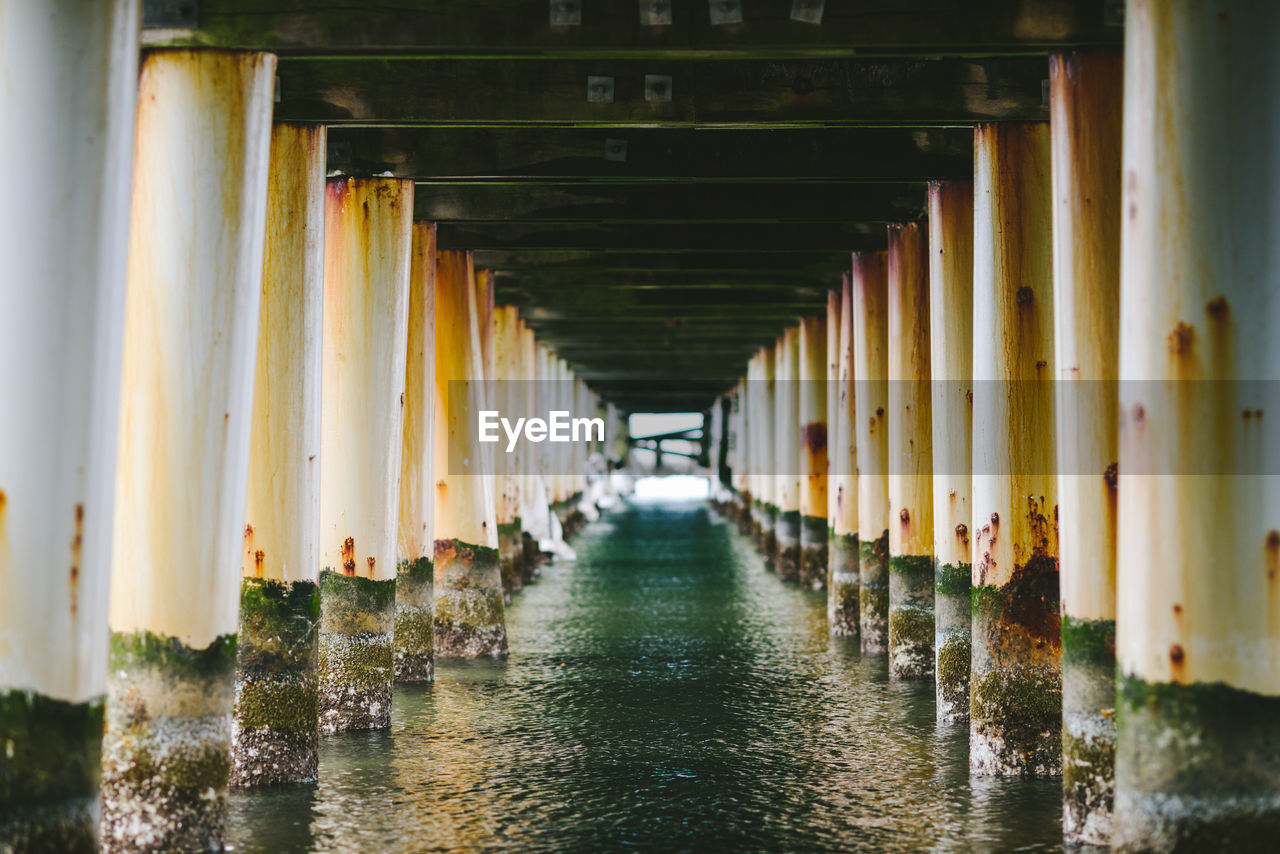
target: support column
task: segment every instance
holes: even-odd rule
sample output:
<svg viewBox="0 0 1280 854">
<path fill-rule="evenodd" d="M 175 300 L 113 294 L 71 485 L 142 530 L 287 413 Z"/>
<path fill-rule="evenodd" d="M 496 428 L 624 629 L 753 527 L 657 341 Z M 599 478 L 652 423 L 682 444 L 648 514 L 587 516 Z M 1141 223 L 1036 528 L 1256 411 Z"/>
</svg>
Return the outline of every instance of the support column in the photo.
<svg viewBox="0 0 1280 854">
<path fill-rule="evenodd" d="M 490 446 L 494 464 L 496 514 L 500 569 L 505 601 L 509 603 L 511 594 L 523 586 L 521 524 L 517 476 L 517 462 L 513 454 L 507 452 L 505 439 L 498 430 L 499 442 Z M 487 384 L 494 397 L 490 406 L 504 417 L 518 417 L 516 396 L 520 349 L 517 308 L 513 306 L 497 306 L 494 313 L 494 378 Z"/>
<path fill-rule="evenodd" d="M 853 254 L 851 320 L 853 329 L 855 410 L 857 414 L 855 434 L 858 472 L 859 598 L 861 645 L 865 653 L 884 653 L 888 648 L 889 555 L 888 438 L 886 427 L 888 400 L 888 333 L 887 254 L 883 252 L 862 252 Z"/>
<path fill-rule="evenodd" d="M 0 495 L 0 746 L 0 848 L 28 852 L 85 852 L 97 850 L 101 742 L 107 686 L 107 617 L 117 428 L 124 321 L 126 252 L 136 82 L 139 2 L 131 0 L 86 4 L 62 2 L 0 4 L 0 157 L 10 165 L 0 206 L 0 253 L 5 269 L 0 287 L 0 317 L 8 318 L 0 346 Z"/>
<path fill-rule="evenodd" d="M 327 182 L 324 307 L 321 525 L 320 728 L 325 733 L 389 727 L 394 676 L 393 635 L 396 597 L 399 478 L 401 466 L 412 240 L 413 183 L 407 180 L 338 178 Z"/>
<path fill-rule="evenodd" d="M 1054 434 L 1052 261 L 1049 129 L 1047 123 L 983 124 L 975 132 L 975 213 L 973 321 L 973 521 L 970 526 L 973 551 L 970 768 L 976 773 L 1003 775 L 1058 775 L 1061 771 L 1061 623 L 1059 614 Z"/>
<path fill-rule="evenodd" d="M 477 298 L 471 253 L 447 250 L 440 253 L 437 270 L 436 334 L 435 529 L 435 645 L 437 657 L 501 656 L 508 652 L 492 478 L 483 471 L 476 416 L 483 405 L 483 357 L 480 328 L 482 309 Z"/>
<path fill-rule="evenodd" d="M 520 450 L 523 475 L 521 485 L 521 509 L 523 557 L 522 566 L 523 570 L 522 583 L 528 583 L 536 577 L 542 558 L 540 539 L 549 533 L 549 507 L 539 465 L 539 455 L 536 448 L 525 446 Z M 537 416 L 540 384 L 538 380 L 539 348 L 533 330 L 528 328 L 521 320 L 521 367 L 522 414 L 528 417 Z"/>
<path fill-rule="evenodd" d="M 434 599 L 433 530 L 435 383 L 434 379 L 437 224 L 415 221 L 412 228 L 402 449 L 400 470 L 393 662 L 396 683 L 431 683 L 434 678 L 434 648 L 433 603 Z"/>
<path fill-rule="evenodd" d="M 799 379 L 799 327 L 794 327 L 785 331 L 778 342 L 775 380 L 774 435 L 776 481 L 778 510 L 775 531 L 777 550 L 775 564 L 779 577 L 786 581 L 799 581 L 801 546 L 800 484 L 801 456 L 799 422 L 798 416 L 800 400 Z"/>
<path fill-rule="evenodd" d="M 859 634 L 859 589 L 858 485 L 855 431 L 856 426 L 855 391 L 853 376 L 854 342 L 852 319 L 853 305 L 852 278 L 845 272 L 838 307 L 838 349 L 835 374 L 836 400 L 834 415 L 829 412 L 829 422 L 835 425 L 834 439 L 830 446 L 829 502 L 833 507 L 833 537 L 830 544 L 828 592 L 828 624 L 832 634 L 850 636 Z"/>
<path fill-rule="evenodd" d="M 1126 25 L 1121 261 L 1120 420 L 1117 653 L 1118 665 L 1116 791 L 1112 846 L 1120 851 L 1272 850 L 1280 833 L 1280 567 L 1280 480 L 1276 477 L 1275 386 L 1280 370 L 1277 246 L 1280 212 L 1275 202 L 1280 162 L 1275 133 L 1280 92 L 1280 58 L 1275 49 L 1280 5 L 1242 0 L 1195 3 L 1129 3 Z"/>
<path fill-rule="evenodd" d="M 1071 534 L 1061 539 L 1059 559 L 1063 621 L 1062 627 L 1064 835 L 1069 842 L 1107 845 L 1110 839 L 1115 751 L 1115 572 L 1118 435 L 1118 405 L 1121 140 L 1123 113 L 1123 56 L 1118 53 L 1069 52 L 1050 56 L 1050 88 L 1052 156 L 1057 446 L 1060 527 Z"/>
<path fill-rule="evenodd" d="M 929 309 L 933 473 L 932 487 L 934 514 L 935 656 L 936 711 L 939 721 L 968 721 L 970 706 L 971 616 L 971 560 L 970 553 L 972 437 L 973 277 L 973 184 L 966 182 L 932 182 L 929 187 Z"/>
<path fill-rule="evenodd" d="M 900 678 L 928 678 L 934 675 L 934 604 L 932 454 L 928 257 L 927 232 L 920 223 L 890 224 L 888 231 L 888 318 L 889 434 L 888 438 L 890 526 L 889 628 L 890 676 Z"/>
<path fill-rule="evenodd" d="M 776 561 L 777 551 L 776 529 L 777 517 L 777 485 L 778 481 L 776 465 L 777 454 L 773 428 L 776 388 L 775 378 L 777 345 L 768 345 L 760 351 L 759 389 L 760 393 L 752 402 L 751 422 L 755 430 L 755 446 L 759 449 L 757 460 L 759 501 L 758 506 L 760 534 L 756 543 L 767 561 Z"/>
<path fill-rule="evenodd" d="M 151 52 L 143 59 L 139 84 L 129 254 L 110 602 L 111 654 L 106 734 L 103 743 L 103 849 L 110 851 L 155 851 L 220 848 L 224 837 L 231 748 L 240 577 L 238 571 L 244 522 L 262 269 L 275 56 L 268 54 L 183 49 Z"/>
<path fill-rule="evenodd" d="M 826 578 L 828 536 L 827 521 L 827 474 L 828 468 L 827 405 L 826 318 L 822 316 L 803 318 L 799 327 L 797 348 L 799 360 L 800 481 L 801 551 L 799 581 L 803 587 L 817 590 L 825 588 Z"/>
<path fill-rule="evenodd" d="M 321 347 L 323 299 L 326 131 L 323 127 L 278 123 L 272 128 L 266 215 L 267 224 L 261 291 L 241 575 L 233 735 L 233 785 L 246 786 L 315 782 L 318 764 L 318 559 L 321 429 Z"/>
</svg>

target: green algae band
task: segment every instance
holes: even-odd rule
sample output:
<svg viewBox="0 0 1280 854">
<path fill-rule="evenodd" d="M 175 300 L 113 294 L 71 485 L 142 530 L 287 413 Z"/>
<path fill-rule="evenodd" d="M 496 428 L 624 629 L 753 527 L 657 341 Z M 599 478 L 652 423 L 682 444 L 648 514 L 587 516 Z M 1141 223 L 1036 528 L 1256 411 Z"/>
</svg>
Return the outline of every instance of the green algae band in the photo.
<svg viewBox="0 0 1280 854">
<path fill-rule="evenodd" d="M 507 653 L 504 605 L 499 573 L 499 555 L 497 549 L 464 543 L 457 540 L 437 540 L 435 546 L 434 644 L 437 656 L 453 657 L 499 656 Z"/>
<path fill-rule="evenodd" d="M 859 558 L 860 580 L 859 594 L 862 648 L 864 652 L 881 653 L 888 649 L 889 561 L 888 552 L 888 532 L 886 529 L 876 541 L 861 541 Z"/>
<path fill-rule="evenodd" d="M 1078 620 L 1064 615 L 1062 627 L 1063 717 L 1064 833 L 1069 839 L 1110 840 L 1114 790 L 1114 772 L 1116 741 L 1115 714 L 1115 620 Z"/>
<path fill-rule="evenodd" d="M 969 564 L 956 565 L 937 563 L 934 574 L 935 588 L 935 667 L 937 714 L 940 721 L 964 721 L 969 719 L 971 640 L 971 568 Z"/>
<path fill-rule="evenodd" d="M 328 733 L 389 727 L 394 675 L 392 637 L 395 614 L 396 580 L 376 580 L 345 575 L 325 568 L 320 574 L 321 608 L 319 652 L 320 731 Z"/>
<path fill-rule="evenodd" d="M 859 592 L 860 588 L 859 565 L 859 542 L 857 534 L 845 534 L 833 538 L 829 547 L 828 610 L 829 630 L 833 635 L 856 636 L 859 632 Z"/>
<path fill-rule="evenodd" d="M 99 761 L 104 719 L 104 702 L 71 703 L 50 698 L 35 692 L 0 691 L 0 850 L 43 852 L 91 852 L 97 848 Z"/>
<path fill-rule="evenodd" d="M 244 577 L 242 581 L 232 746 L 234 763 L 232 783 L 238 786 L 315 782 L 317 773 L 319 694 L 317 671 L 320 598 L 318 587 L 314 582 L 287 582 Z"/>
<path fill-rule="evenodd" d="M 931 677 L 934 671 L 934 583 L 933 558 L 927 555 L 901 555 L 891 557 L 889 563 L 889 599 L 891 606 L 888 629 L 889 633 L 890 672 L 894 677 L 914 679 Z"/>
<path fill-rule="evenodd" d="M 396 682 L 411 683 L 431 682 L 434 678 L 434 644 L 433 611 L 434 567 L 431 559 L 422 557 L 414 561 L 404 561 L 399 564 L 396 586 L 394 640 L 394 666 Z"/>
<path fill-rule="evenodd" d="M 827 580 L 828 548 L 828 523 L 826 517 L 808 516 L 801 516 L 801 550 L 799 579 L 801 586 L 807 589 L 825 589 Z"/>
<path fill-rule="evenodd" d="M 141 632 L 112 634 L 102 781 L 104 807 L 101 830 L 104 849 L 125 851 L 215 850 L 221 847 L 226 825 L 226 791 L 231 772 L 230 742 L 237 649 L 236 635 L 223 635 L 204 649 L 192 649 L 174 638 Z"/>
</svg>

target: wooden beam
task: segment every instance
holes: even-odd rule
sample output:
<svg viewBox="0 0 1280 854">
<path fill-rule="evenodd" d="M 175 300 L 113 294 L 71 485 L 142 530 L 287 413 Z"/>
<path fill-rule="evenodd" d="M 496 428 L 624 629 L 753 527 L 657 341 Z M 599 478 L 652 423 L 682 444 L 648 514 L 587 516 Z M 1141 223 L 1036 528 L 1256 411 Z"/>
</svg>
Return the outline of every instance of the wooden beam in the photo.
<svg viewBox="0 0 1280 854">
<path fill-rule="evenodd" d="M 551 221 L 567 222 L 622 221 L 689 222 L 781 221 L 832 222 L 896 222 L 921 219 L 926 211 L 926 183 L 920 182 L 860 184 L 837 181 L 814 181 L 762 184 L 688 181 L 656 183 L 520 182 L 453 183 L 417 183 L 415 193 L 415 217 L 440 223 L 454 222 Z"/>
<path fill-rule="evenodd" d="M 1047 61 L 1043 56 L 967 59 L 852 59 L 820 61 L 739 61 L 533 60 L 301 59 L 280 61 L 275 119 L 333 124 L 474 125 L 744 127 L 895 125 L 961 125 L 975 122 L 1048 119 L 1040 85 L 1047 77 Z M 588 76 L 613 78 L 611 102 L 588 101 Z"/>
<path fill-rule="evenodd" d="M 562 56 L 567 55 L 626 56 L 644 53 L 672 56 L 699 56 L 707 54 L 846 56 L 850 53 L 948 54 L 1040 51 L 1056 45 L 1118 44 L 1122 34 L 1115 16 L 1104 17 L 1104 8 L 1115 7 L 1097 0 L 990 0 L 978 6 L 966 0 L 904 0 L 870 3 L 827 3 L 819 25 L 790 19 L 791 4 L 782 0 L 742 0 L 741 23 L 717 23 L 703 0 L 671 0 L 669 25 L 644 25 L 631 0 L 579 0 L 560 4 L 541 0 L 469 0 L 462 15 L 452 0 L 378 0 L 364 4 L 325 0 L 199 0 L 197 28 L 144 30 L 144 42 L 154 45 L 198 45 L 312 53 L 396 51 L 431 55 L 469 54 Z"/>
<path fill-rule="evenodd" d="M 745 252 L 697 249 L 679 250 L 640 247 L 632 249 L 579 250 L 570 249 L 500 248 L 475 251 L 476 266 L 498 271 L 500 285 L 503 276 L 519 277 L 532 281 L 556 281 L 561 277 L 579 277 L 583 282 L 614 275 L 624 282 L 659 283 L 677 278 L 706 283 L 750 281 L 786 283 L 820 283 L 826 285 L 850 264 L 850 253 L 844 249 L 780 252 Z"/>
<path fill-rule="evenodd" d="M 837 179 L 865 181 L 969 178 L 973 174 L 972 131 L 966 128 L 799 128 L 702 131 L 686 128 L 372 127 L 336 126 L 329 131 L 328 167 L 350 174 L 391 174 L 419 179 L 516 178 L 589 178 L 597 180 L 699 178 L 752 180 Z"/>
<path fill-rule="evenodd" d="M 443 249 L 514 249 L 518 248 L 573 249 L 725 250 L 746 254 L 779 254 L 820 250 L 843 253 L 880 248 L 885 242 L 884 223 L 829 222 L 813 223 L 687 223 L 601 224 L 504 221 L 499 222 L 445 223 L 439 227 L 439 246 Z M 739 265 L 750 265 L 745 259 L 739 259 Z"/>
</svg>

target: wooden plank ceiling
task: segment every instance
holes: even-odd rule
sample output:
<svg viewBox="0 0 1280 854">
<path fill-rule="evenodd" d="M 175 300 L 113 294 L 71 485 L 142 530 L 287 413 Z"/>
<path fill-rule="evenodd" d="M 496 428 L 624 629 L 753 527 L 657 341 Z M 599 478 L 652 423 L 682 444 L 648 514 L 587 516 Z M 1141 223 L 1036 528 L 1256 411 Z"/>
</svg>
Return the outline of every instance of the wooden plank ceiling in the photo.
<svg viewBox="0 0 1280 854">
<path fill-rule="evenodd" d="M 971 176 L 973 123 L 1044 119 L 1049 50 L 1115 48 L 1123 41 L 1122 3 L 1111 0 L 436 0 L 354 3 L 345 0 L 146 0 L 144 42 L 151 48 L 188 45 L 271 50 L 280 54 L 276 118 L 329 124 L 329 170 L 354 175 L 392 174 L 416 180 L 417 216 L 439 222 L 441 247 L 474 249 L 478 266 L 495 270 L 498 302 L 516 304 L 540 337 L 606 398 L 631 411 L 702 410 L 742 374 L 747 357 L 801 317 L 825 311 L 826 290 L 838 286 L 851 251 L 883 247 L 886 223 L 923 218 L 927 181 Z"/>
</svg>

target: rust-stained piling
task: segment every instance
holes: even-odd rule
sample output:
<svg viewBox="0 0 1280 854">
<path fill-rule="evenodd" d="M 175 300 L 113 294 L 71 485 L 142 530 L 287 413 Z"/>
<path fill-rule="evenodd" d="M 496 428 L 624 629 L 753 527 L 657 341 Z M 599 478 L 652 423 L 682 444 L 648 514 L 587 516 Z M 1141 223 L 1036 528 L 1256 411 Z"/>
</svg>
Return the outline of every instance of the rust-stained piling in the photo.
<svg viewBox="0 0 1280 854">
<path fill-rule="evenodd" d="M 970 532 L 973 555 L 970 766 L 976 773 L 1004 775 L 1057 775 L 1061 768 L 1061 623 L 1059 613 L 1057 550 L 1058 530 L 1054 443 L 1052 258 L 1049 129 L 1046 123 L 982 124 L 975 130 L 972 517 Z"/>
<path fill-rule="evenodd" d="M 1280 31 L 1280 4 L 1241 0 L 1197 3 L 1129 3 L 1126 25 L 1121 221 L 1119 488 L 1117 547 L 1117 754 L 1112 846 L 1120 851 L 1272 851 L 1280 828 L 1280 562 L 1280 490 L 1276 473 L 1275 383 L 1280 374 L 1277 244 L 1280 210 L 1276 204 L 1276 109 L 1280 88 L 1274 35 Z"/>
<path fill-rule="evenodd" d="M 776 561 L 777 486 L 776 465 L 777 453 L 775 444 L 773 423 L 775 406 L 776 384 L 775 379 L 777 346 L 770 345 L 761 349 L 757 385 L 759 394 L 752 395 L 750 421 L 753 430 L 753 445 L 756 449 L 757 493 L 754 504 L 758 522 L 753 528 L 757 533 L 757 545 L 767 561 Z"/>
<path fill-rule="evenodd" d="M 414 222 L 412 229 L 402 449 L 400 469 L 393 657 L 395 682 L 432 682 L 434 677 L 433 609 L 434 565 L 433 513 L 435 380 L 434 376 L 435 284 L 437 228 L 433 222 Z"/>
<path fill-rule="evenodd" d="M 471 253 L 455 251 L 440 251 L 437 264 L 435 374 L 436 393 L 434 542 L 435 576 L 435 649 L 437 657 L 503 656 L 507 650 L 504 604 L 499 562 L 493 478 L 484 472 L 477 423 L 478 412 L 484 405 L 484 369 L 480 325 L 483 309 L 477 297 Z"/>
<path fill-rule="evenodd" d="M 499 441 L 489 448 L 495 467 L 491 470 L 495 479 L 495 508 L 499 545 L 499 560 L 505 600 L 509 602 L 511 593 L 523 587 L 523 548 L 519 501 L 518 460 L 499 435 Z M 517 308 L 513 306 L 497 306 L 494 311 L 494 377 L 488 384 L 493 397 L 489 406 L 503 417 L 517 418 L 523 415 L 522 403 L 517 399 L 520 388 L 518 362 L 521 350 Z"/>
<path fill-rule="evenodd" d="M 778 339 L 777 350 L 773 422 L 775 457 L 777 515 L 774 529 L 776 544 L 775 566 L 780 578 L 787 581 L 799 581 L 801 528 L 800 497 L 801 446 L 798 414 L 799 408 L 799 327 L 791 327 Z"/>
<path fill-rule="evenodd" d="M 138 0 L 91 3 L 57 1 L 0 5 L 0 157 L 9 164 L 0 205 L 0 316 L 7 320 L 0 341 L 0 437 L 0 746 L 0 850 L 68 852 L 95 851 L 99 811 L 100 750 L 107 679 L 107 615 L 117 423 L 125 301 L 125 269 L 137 62 Z"/>
<path fill-rule="evenodd" d="M 797 346 L 799 361 L 800 491 L 801 549 L 799 581 L 804 588 L 819 589 L 825 588 L 828 544 L 827 515 L 828 428 L 827 405 L 826 318 L 822 316 L 803 318 L 798 330 L 799 334 Z"/>
<path fill-rule="evenodd" d="M 839 384 L 840 318 L 842 294 L 840 287 L 828 290 L 825 323 L 826 361 L 824 383 L 827 420 L 827 455 L 828 459 L 826 516 L 828 537 L 827 565 L 821 568 L 824 578 L 824 587 L 829 585 L 829 570 L 837 510 L 835 481 L 837 472 L 832 466 L 831 462 L 836 453 L 834 447 L 837 429 L 837 409 L 839 401 Z"/>
<path fill-rule="evenodd" d="M 398 555 L 397 543 L 399 484 L 401 466 L 412 240 L 413 183 L 407 180 L 338 178 L 329 180 L 326 193 L 325 240 L 320 561 L 321 607 L 320 648 L 321 732 L 385 728 L 389 726 L 394 674 L 393 636 Z"/>
<path fill-rule="evenodd" d="M 241 573 L 239 630 L 232 743 L 234 764 L 232 782 L 240 787 L 316 781 L 318 762 L 318 558 L 321 422 L 321 347 L 323 298 L 326 131 L 321 127 L 278 123 L 272 128 L 265 242 Z"/>
<path fill-rule="evenodd" d="M 129 251 L 110 602 L 111 651 L 106 733 L 103 744 L 103 847 L 109 851 L 157 851 L 222 848 L 229 774 L 241 561 L 260 299 L 275 57 L 268 54 L 183 49 L 152 52 L 143 59 L 139 87 Z"/>
<path fill-rule="evenodd" d="M 854 342 L 852 321 L 853 295 L 851 275 L 845 272 L 838 304 L 836 372 L 833 381 L 835 388 L 835 409 L 828 419 L 835 429 L 830 448 L 830 471 L 828 483 L 828 500 L 832 507 L 833 535 L 830 543 L 828 589 L 828 623 L 831 634 L 854 635 L 859 633 L 859 588 L 858 488 L 856 466 L 856 416 L 853 377 Z"/>
<path fill-rule="evenodd" d="M 883 252 L 863 252 L 853 254 L 851 315 L 854 349 L 855 432 L 858 494 L 859 572 L 860 579 L 859 600 L 861 644 L 864 652 L 881 653 L 888 649 L 889 552 L 888 453 L 887 417 L 888 413 L 888 327 L 887 254 Z"/>
<path fill-rule="evenodd" d="M 1054 214 L 1054 297 L 1058 482 L 1060 528 L 1071 533 L 1060 540 L 1062 627 L 1064 835 L 1069 841 L 1105 845 L 1110 841 L 1115 741 L 1115 576 L 1118 407 L 1120 215 L 1123 58 L 1119 53 L 1069 52 L 1050 56 L 1050 88 Z"/>
<path fill-rule="evenodd" d="M 972 331 L 973 309 L 973 185 L 969 182 L 933 182 L 929 188 L 929 309 L 934 521 L 935 651 L 936 710 L 939 721 L 968 721 L 970 705 L 971 615 L 971 574 L 970 541 L 971 507 Z"/>
<path fill-rule="evenodd" d="M 928 264 L 926 227 L 918 223 L 889 225 L 888 275 L 889 479 L 889 673 L 896 678 L 928 678 L 934 674 L 934 572 L 933 568 L 932 443 Z"/>
</svg>

